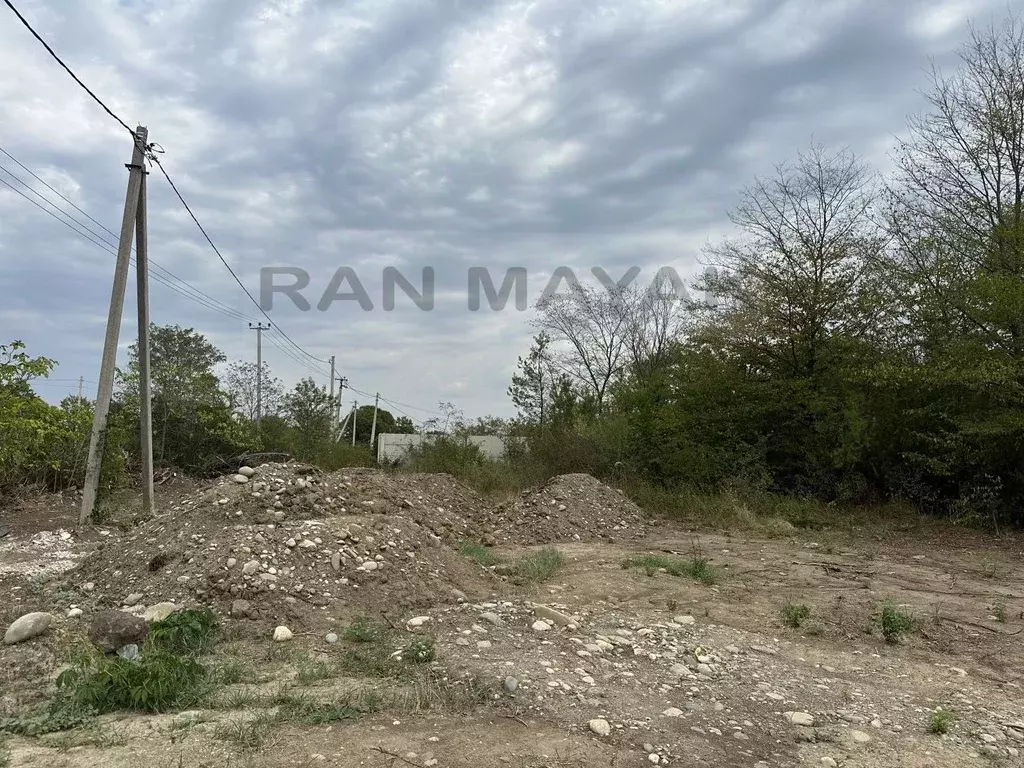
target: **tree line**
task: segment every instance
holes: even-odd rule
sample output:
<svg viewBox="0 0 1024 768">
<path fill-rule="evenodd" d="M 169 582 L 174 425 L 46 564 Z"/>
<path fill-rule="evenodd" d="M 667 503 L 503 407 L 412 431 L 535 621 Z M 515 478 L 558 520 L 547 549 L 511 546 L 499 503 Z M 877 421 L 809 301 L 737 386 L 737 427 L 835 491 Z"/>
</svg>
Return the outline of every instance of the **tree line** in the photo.
<svg viewBox="0 0 1024 768">
<path fill-rule="evenodd" d="M 730 217 L 735 233 L 702 253 L 706 270 L 692 287 L 714 300 L 681 301 L 655 290 L 574 288 L 538 307 L 534 345 L 520 361 L 509 392 L 524 421 L 552 438 L 552 460 L 580 451 L 572 460 L 606 473 L 617 462 L 654 483 L 709 488 L 740 486 L 827 500 L 869 501 L 902 497 L 929 512 L 996 522 L 1024 523 L 1024 37 L 1018 16 L 985 29 L 972 28 L 955 74 L 932 70 L 926 111 L 909 119 L 905 137 L 892 148 L 894 170 L 884 177 L 848 149 L 814 145 L 744 188 Z"/>
</svg>

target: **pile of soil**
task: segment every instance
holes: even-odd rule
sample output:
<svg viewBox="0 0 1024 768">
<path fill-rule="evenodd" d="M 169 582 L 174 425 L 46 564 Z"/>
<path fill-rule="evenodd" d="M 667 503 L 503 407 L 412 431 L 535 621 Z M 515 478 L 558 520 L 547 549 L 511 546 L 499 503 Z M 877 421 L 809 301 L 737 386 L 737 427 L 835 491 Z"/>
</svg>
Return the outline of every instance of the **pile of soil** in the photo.
<svg viewBox="0 0 1024 768">
<path fill-rule="evenodd" d="M 360 514 L 400 515 L 421 525 L 443 539 L 459 541 L 478 535 L 471 518 L 484 504 L 480 497 L 448 475 L 390 473 L 371 469 L 352 469 L 327 474 L 305 464 L 265 464 L 251 471 L 251 478 L 244 475 L 226 476 L 207 489 L 184 499 L 180 505 L 202 511 L 204 516 L 235 522 L 279 523 L 288 520 L 321 518 L 333 515 Z"/>
<path fill-rule="evenodd" d="M 495 540 L 520 545 L 543 544 L 562 542 L 611 542 L 642 538 L 647 530 L 643 511 L 620 491 L 605 484 L 588 474 L 574 473 L 555 477 L 539 489 L 528 490 L 515 500 L 500 504 L 486 515 L 486 524 Z"/>
<path fill-rule="evenodd" d="M 324 617 L 369 612 L 412 610 L 455 600 L 457 596 L 489 595 L 493 577 L 456 552 L 450 544 L 477 536 L 479 530 L 459 513 L 480 503 L 451 477 L 403 475 L 364 470 L 325 474 L 304 466 L 287 464 L 256 467 L 244 483 L 235 475 L 223 478 L 210 488 L 185 497 L 143 525 L 96 549 L 70 577 L 94 596 L 96 606 L 148 605 L 168 601 L 178 605 L 215 604 L 235 616 L 287 622 L 293 629 L 318 626 Z"/>
</svg>

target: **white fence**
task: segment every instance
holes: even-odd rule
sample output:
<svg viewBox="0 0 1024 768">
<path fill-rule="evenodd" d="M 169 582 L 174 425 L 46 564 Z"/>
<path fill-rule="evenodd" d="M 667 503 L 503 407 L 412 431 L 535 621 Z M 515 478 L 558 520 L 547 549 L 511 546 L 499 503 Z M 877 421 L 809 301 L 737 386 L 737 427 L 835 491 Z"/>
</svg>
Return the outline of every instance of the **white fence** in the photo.
<svg viewBox="0 0 1024 768">
<path fill-rule="evenodd" d="M 434 441 L 439 437 L 434 435 L 402 434 L 383 433 L 377 436 L 377 463 L 400 463 L 407 459 L 409 453 L 412 449 Z M 492 435 L 470 436 L 462 438 L 466 443 L 478 446 L 482 454 L 489 459 L 496 460 L 504 456 L 506 448 L 506 438 Z M 521 438 L 507 438 L 509 440 L 517 440 Z"/>
</svg>

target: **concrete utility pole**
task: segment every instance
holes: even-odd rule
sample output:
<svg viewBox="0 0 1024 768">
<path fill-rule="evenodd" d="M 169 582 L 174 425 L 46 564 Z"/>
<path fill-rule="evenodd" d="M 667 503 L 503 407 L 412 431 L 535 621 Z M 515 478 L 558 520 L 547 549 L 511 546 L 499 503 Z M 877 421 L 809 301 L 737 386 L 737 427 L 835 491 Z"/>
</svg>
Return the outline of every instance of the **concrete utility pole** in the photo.
<svg viewBox="0 0 1024 768">
<path fill-rule="evenodd" d="M 329 424 L 330 428 L 330 438 L 334 440 L 334 430 L 337 423 L 337 408 L 335 404 L 335 385 L 336 381 L 335 372 L 335 355 L 330 356 L 330 393 L 331 411 Z M 338 400 L 340 402 L 340 390 Z"/>
<path fill-rule="evenodd" d="M 260 425 L 262 413 L 262 334 L 264 330 L 269 330 L 271 326 L 269 323 L 265 326 L 261 323 L 254 325 L 249 322 L 249 328 L 257 331 L 257 391 L 256 420 L 257 428 Z"/>
<path fill-rule="evenodd" d="M 376 392 L 375 397 L 373 416 L 371 429 L 370 446 L 372 450 L 375 442 L 376 433 L 377 415 L 379 404 L 380 395 Z"/>
<path fill-rule="evenodd" d="M 83 396 L 84 376 L 80 376 L 79 380 L 78 393 L 78 398 L 82 400 Z"/>
<path fill-rule="evenodd" d="M 107 322 L 87 463 L 79 521 L 80 526 L 90 521 L 96 501 L 99 486 L 109 410 L 112 396 L 118 343 L 127 281 L 133 234 L 137 221 L 140 196 L 143 186 L 145 151 L 148 138 L 148 129 L 138 125 L 135 133 L 131 163 L 126 166 L 129 170 L 129 176 Z"/>
<path fill-rule="evenodd" d="M 357 413 L 358 404 L 355 400 L 353 404 L 352 417 L 352 446 L 354 447 L 356 444 Z"/>
<path fill-rule="evenodd" d="M 146 194 L 147 190 L 145 170 L 141 177 L 135 229 L 136 248 L 138 334 L 140 386 L 140 448 L 143 476 L 142 480 L 143 512 L 146 516 L 154 515 L 154 482 L 150 364 L 150 330 L 148 272 L 148 246 Z"/>
<path fill-rule="evenodd" d="M 342 393 L 347 385 L 347 377 L 339 377 L 338 380 L 339 384 L 338 395 L 336 406 L 337 409 L 335 419 L 334 418 L 335 423 L 341 425 L 341 419 Z M 343 432 L 343 427 L 339 427 L 338 438 L 338 442 L 342 438 Z"/>
</svg>

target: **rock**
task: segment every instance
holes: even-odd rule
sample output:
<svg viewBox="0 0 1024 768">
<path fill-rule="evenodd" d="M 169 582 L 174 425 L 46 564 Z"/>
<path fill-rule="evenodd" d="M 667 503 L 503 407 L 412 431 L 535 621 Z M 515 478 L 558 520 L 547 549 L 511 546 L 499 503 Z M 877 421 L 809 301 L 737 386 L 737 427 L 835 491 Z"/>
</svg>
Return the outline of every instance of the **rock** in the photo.
<svg viewBox="0 0 1024 768">
<path fill-rule="evenodd" d="M 693 625 L 697 622 L 694 617 L 689 615 L 675 616 L 673 620 L 676 624 L 683 625 Z"/>
<path fill-rule="evenodd" d="M 249 478 L 242 474 L 236 474 L 232 476 L 232 480 L 236 483 L 241 484 L 245 484 L 249 482 Z"/>
<path fill-rule="evenodd" d="M 251 605 L 248 600 L 240 599 L 236 599 L 231 603 L 230 615 L 237 617 L 249 617 L 251 610 Z"/>
<path fill-rule="evenodd" d="M 132 593 L 125 598 L 123 605 L 130 607 L 134 606 L 138 603 L 143 599 L 144 595 L 140 593 Z"/>
<path fill-rule="evenodd" d="M 238 474 L 243 476 L 247 478 L 251 478 L 255 474 L 255 470 L 248 466 L 239 467 Z"/>
<path fill-rule="evenodd" d="M 431 621 L 431 617 L 427 616 L 418 616 L 411 619 L 407 622 L 407 626 L 413 628 L 418 628 Z"/>
<path fill-rule="evenodd" d="M 533 630 L 538 631 L 549 631 L 552 627 L 550 624 L 542 620 L 538 620 L 531 625 Z"/>
<path fill-rule="evenodd" d="M 491 624 L 496 627 L 500 627 L 504 626 L 504 622 L 502 620 L 497 614 L 491 613 L 484 613 L 480 615 L 481 620 L 485 621 Z"/>
<path fill-rule="evenodd" d="M 363 563 L 359 566 L 357 570 L 368 571 L 374 571 L 378 569 L 379 565 L 376 561 L 368 560 Z"/>
<path fill-rule="evenodd" d="M 111 653 L 127 645 L 133 645 L 141 646 L 148 633 L 148 624 L 142 617 L 118 610 L 107 610 L 96 614 L 91 623 L 89 635 L 91 641 L 105 652 Z"/>
<path fill-rule="evenodd" d="M 260 566 L 260 560 L 252 559 L 245 563 L 242 568 L 243 575 L 251 575 L 255 573 L 259 570 Z"/>
<path fill-rule="evenodd" d="M 545 605 L 539 604 L 534 604 L 533 607 L 534 614 L 539 617 L 564 626 L 574 623 L 574 618 Z"/>
<path fill-rule="evenodd" d="M 339 638 L 337 634 L 330 632 L 325 637 L 325 641 L 329 644 L 334 644 L 338 642 Z"/>
<path fill-rule="evenodd" d="M 33 612 L 22 616 L 13 622 L 8 628 L 4 637 L 4 643 L 8 645 L 16 644 L 40 635 L 46 631 L 53 621 L 54 617 L 48 613 L 42 612 Z"/>
<path fill-rule="evenodd" d="M 161 602 L 148 607 L 143 613 L 142 617 L 146 622 L 162 621 L 178 610 L 177 606 L 172 602 Z"/>
<path fill-rule="evenodd" d="M 460 590 L 454 588 L 451 593 L 453 598 L 460 603 L 465 602 L 468 598 L 466 594 Z"/>
<path fill-rule="evenodd" d="M 506 691 L 510 693 L 514 693 L 517 689 L 519 685 L 519 681 L 515 677 L 509 676 L 504 679 L 503 686 Z"/>
<path fill-rule="evenodd" d="M 662 712 L 662 716 L 668 717 L 675 718 L 683 716 L 684 712 L 676 707 L 670 707 Z"/>
<path fill-rule="evenodd" d="M 135 661 L 139 656 L 139 649 L 137 644 L 130 644 L 118 649 L 116 653 L 120 657 L 128 661 Z"/>
<path fill-rule="evenodd" d="M 838 763 L 834 758 L 825 756 L 821 758 L 820 763 L 827 768 L 838 768 Z"/>
<path fill-rule="evenodd" d="M 339 552 L 334 552 L 331 558 L 331 564 L 332 570 L 337 571 L 341 571 L 341 556 Z"/>
<path fill-rule="evenodd" d="M 77 618 L 82 617 L 83 613 L 82 609 L 76 607 L 69 610 L 67 614 L 67 618 Z"/>
<path fill-rule="evenodd" d="M 312 541 L 308 539 L 304 539 L 299 543 L 299 547 L 303 549 L 315 549 L 317 545 Z"/>
<path fill-rule="evenodd" d="M 806 727 L 813 727 L 814 723 L 814 717 L 808 713 L 802 712 L 785 712 L 784 715 L 787 721 L 794 725 Z"/>
<path fill-rule="evenodd" d="M 660 757 L 657 753 L 653 753 L 648 754 L 648 761 L 657 766 L 660 762 Z"/>
<path fill-rule="evenodd" d="M 589 729 L 595 734 L 602 737 L 606 737 L 610 735 L 611 731 L 611 727 L 605 719 L 596 718 L 590 720 L 588 724 Z"/>
<path fill-rule="evenodd" d="M 856 743 L 863 744 L 867 743 L 871 741 L 871 736 L 863 731 L 856 730 L 852 730 L 850 733 L 851 739 Z"/>
<path fill-rule="evenodd" d="M 293 634 L 288 627 L 281 625 L 276 627 L 273 633 L 273 640 L 276 642 L 285 642 L 290 640 L 293 638 Z"/>
</svg>

